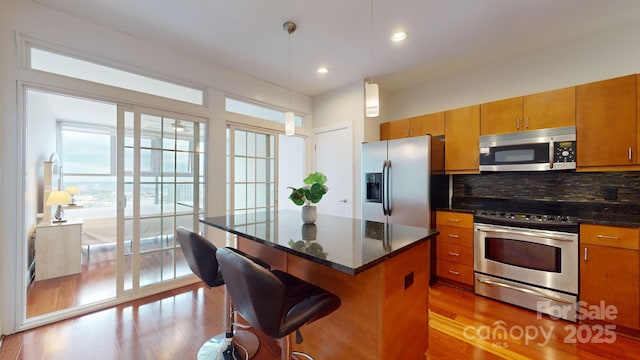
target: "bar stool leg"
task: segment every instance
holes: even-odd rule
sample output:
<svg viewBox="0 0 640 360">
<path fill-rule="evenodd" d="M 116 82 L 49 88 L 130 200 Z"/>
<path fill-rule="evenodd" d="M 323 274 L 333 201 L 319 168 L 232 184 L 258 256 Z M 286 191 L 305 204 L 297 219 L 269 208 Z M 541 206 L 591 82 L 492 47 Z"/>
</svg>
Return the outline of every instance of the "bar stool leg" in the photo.
<svg viewBox="0 0 640 360">
<path fill-rule="evenodd" d="M 254 333 L 244 330 L 234 330 L 234 324 L 235 310 L 228 294 L 225 289 L 225 333 L 216 336 L 208 340 L 200 349 L 197 356 L 197 360 L 244 360 L 253 358 L 257 352 L 259 345 L 258 337 Z"/>
<path fill-rule="evenodd" d="M 280 339 L 281 351 L 281 360 L 290 360 L 290 351 L 291 353 L 290 345 L 288 340 L 288 336 L 286 336 Z"/>
<path fill-rule="evenodd" d="M 281 360 L 299 360 L 303 358 L 311 360 L 315 360 L 307 354 L 300 352 L 296 351 L 292 351 L 290 345 L 289 338 L 290 334 L 280 339 L 281 349 Z"/>
<path fill-rule="evenodd" d="M 226 340 L 230 346 L 227 346 L 225 359 L 229 359 L 229 355 L 234 355 L 230 358 L 236 359 L 236 354 L 240 353 L 239 359 L 250 359 L 254 357 L 259 347 L 259 341 L 257 335 L 249 331 L 243 330 L 234 330 L 235 316 L 235 310 L 229 294 L 225 287 L 225 308 L 227 312 L 225 319 Z"/>
</svg>

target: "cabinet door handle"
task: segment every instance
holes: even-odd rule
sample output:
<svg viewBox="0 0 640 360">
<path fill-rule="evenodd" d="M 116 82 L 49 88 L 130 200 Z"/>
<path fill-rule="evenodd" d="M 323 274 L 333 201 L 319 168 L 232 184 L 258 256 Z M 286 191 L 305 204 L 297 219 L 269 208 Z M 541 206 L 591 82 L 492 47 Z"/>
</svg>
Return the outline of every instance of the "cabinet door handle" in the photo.
<svg viewBox="0 0 640 360">
<path fill-rule="evenodd" d="M 461 255 L 458 253 L 452 252 L 448 252 L 449 255 L 458 257 Z"/>
<path fill-rule="evenodd" d="M 460 222 L 460 220 L 456 218 L 448 218 L 448 221 L 453 222 Z"/>
<path fill-rule="evenodd" d="M 529 125 L 529 121 L 528 117 L 525 117 L 525 129 L 528 129 Z"/>
<path fill-rule="evenodd" d="M 516 121 L 516 129 L 519 130 L 520 128 L 520 118 L 517 118 Z"/>
<path fill-rule="evenodd" d="M 449 273 L 456 275 L 460 275 L 460 272 L 455 271 L 451 270 L 448 270 Z"/>
<path fill-rule="evenodd" d="M 628 149 L 628 160 L 631 161 L 632 161 L 632 149 L 630 146 Z"/>
<path fill-rule="evenodd" d="M 604 235 L 599 234 L 596 236 L 600 239 L 615 240 L 619 240 L 619 238 L 618 236 L 614 236 Z"/>
<path fill-rule="evenodd" d="M 447 235 L 451 238 L 458 238 L 461 236 L 454 234 L 449 234 Z"/>
<path fill-rule="evenodd" d="M 588 259 L 588 248 L 585 247 L 584 250 L 584 261 L 587 261 Z"/>
</svg>

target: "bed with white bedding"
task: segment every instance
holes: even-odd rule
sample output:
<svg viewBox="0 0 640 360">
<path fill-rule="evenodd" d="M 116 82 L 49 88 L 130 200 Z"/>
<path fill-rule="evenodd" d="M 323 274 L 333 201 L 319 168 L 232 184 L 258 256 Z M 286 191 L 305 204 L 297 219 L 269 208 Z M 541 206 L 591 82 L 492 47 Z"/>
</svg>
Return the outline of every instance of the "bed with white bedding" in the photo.
<svg viewBox="0 0 640 360">
<path fill-rule="evenodd" d="M 117 216 L 115 208 L 67 208 L 65 211 L 67 218 L 83 218 L 82 237 L 82 246 L 90 246 L 115 243 L 117 239 Z M 175 224 L 172 216 L 161 217 L 160 206 L 147 206 L 140 209 L 143 215 L 140 222 L 140 239 L 153 238 L 163 235 L 168 236 L 173 235 L 175 228 L 182 224 Z M 192 209 L 184 205 L 178 205 L 178 214 L 185 214 L 184 219 L 186 221 L 192 222 Z M 133 231 L 131 217 L 125 217 L 125 237 L 129 240 Z M 185 224 L 184 225 L 189 226 L 192 224 Z"/>
</svg>

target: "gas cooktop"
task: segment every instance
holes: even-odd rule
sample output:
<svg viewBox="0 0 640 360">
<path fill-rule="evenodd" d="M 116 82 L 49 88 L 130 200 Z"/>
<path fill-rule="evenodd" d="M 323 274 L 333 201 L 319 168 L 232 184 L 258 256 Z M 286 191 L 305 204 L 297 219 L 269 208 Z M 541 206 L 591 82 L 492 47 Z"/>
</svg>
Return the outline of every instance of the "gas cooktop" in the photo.
<svg viewBox="0 0 640 360">
<path fill-rule="evenodd" d="M 528 228 L 578 233 L 578 224 L 575 217 L 560 215 L 553 215 L 507 212 L 488 210 L 477 210 L 474 216 L 474 221 L 488 224 L 501 225 Z"/>
</svg>

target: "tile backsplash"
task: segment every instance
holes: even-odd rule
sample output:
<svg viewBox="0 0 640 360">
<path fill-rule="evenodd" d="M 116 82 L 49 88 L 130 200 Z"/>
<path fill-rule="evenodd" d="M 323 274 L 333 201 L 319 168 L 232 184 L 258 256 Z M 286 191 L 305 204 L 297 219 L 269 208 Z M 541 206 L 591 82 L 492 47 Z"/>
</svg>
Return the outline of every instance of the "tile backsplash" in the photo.
<svg viewBox="0 0 640 360">
<path fill-rule="evenodd" d="M 640 172 L 613 172 L 593 173 L 579 172 L 549 171 L 547 172 L 509 172 L 485 173 L 474 175 L 453 175 L 453 197 L 460 200 L 469 198 L 506 199 L 583 203 L 599 203 L 627 205 L 640 205 Z"/>
</svg>

